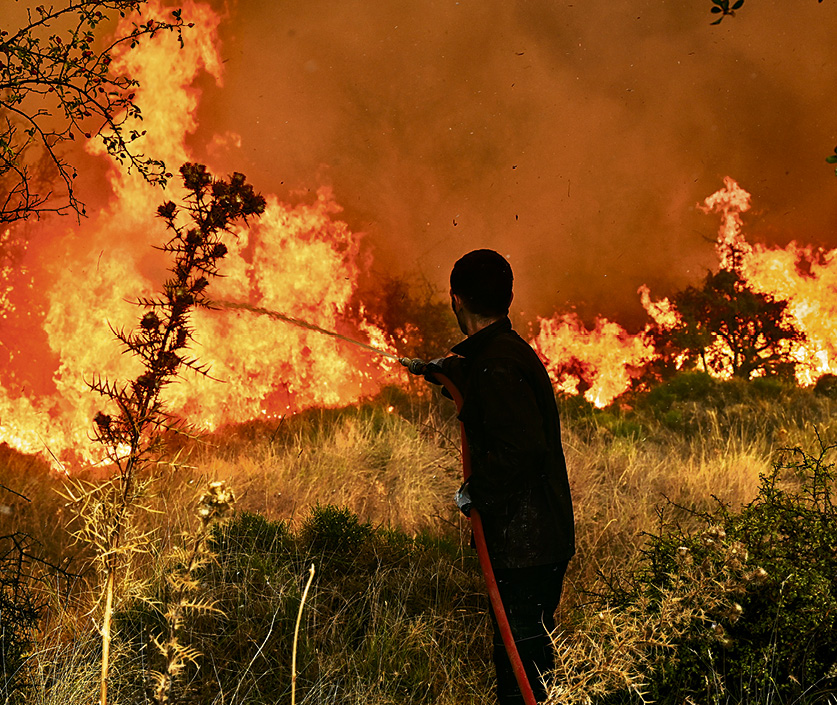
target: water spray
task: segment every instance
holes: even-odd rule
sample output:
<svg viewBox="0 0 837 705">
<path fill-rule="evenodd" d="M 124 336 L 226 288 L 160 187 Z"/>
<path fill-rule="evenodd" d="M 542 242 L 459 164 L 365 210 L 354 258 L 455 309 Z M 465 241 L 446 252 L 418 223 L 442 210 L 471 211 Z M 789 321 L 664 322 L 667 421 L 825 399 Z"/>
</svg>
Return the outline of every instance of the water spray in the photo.
<svg viewBox="0 0 837 705">
<path fill-rule="evenodd" d="M 470 511 L 470 518 L 480 565 L 485 578 L 490 600 L 499 625 L 502 638 L 524 701 L 525 705 L 537 705 L 514 640 L 493 571 L 485 540 L 481 519 L 477 510 L 472 507 Z M 241 302 L 221 301 L 213 301 L 212 305 L 226 309 L 243 309 L 310 330 L 334 337 L 380 355 L 396 360 L 415 375 L 423 375 L 429 364 L 422 360 L 403 357 L 299 319 L 278 312 Z M 448 377 L 434 370 L 434 375 L 439 383 L 446 387 L 460 413 L 464 401 L 461 393 Z M 463 425 L 460 421 L 461 429 L 463 470 L 464 478 L 467 481 L 471 473 L 469 449 Z"/>
<path fill-rule="evenodd" d="M 393 353 L 329 330 L 303 320 L 289 316 L 283 313 L 260 307 L 254 306 L 244 302 L 222 301 L 212 301 L 211 305 L 219 308 L 230 309 L 246 310 L 326 335 L 336 338 L 382 356 L 397 360 L 413 374 L 422 375 L 427 363 L 419 359 L 412 359 L 399 356 Z"/>
</svg>

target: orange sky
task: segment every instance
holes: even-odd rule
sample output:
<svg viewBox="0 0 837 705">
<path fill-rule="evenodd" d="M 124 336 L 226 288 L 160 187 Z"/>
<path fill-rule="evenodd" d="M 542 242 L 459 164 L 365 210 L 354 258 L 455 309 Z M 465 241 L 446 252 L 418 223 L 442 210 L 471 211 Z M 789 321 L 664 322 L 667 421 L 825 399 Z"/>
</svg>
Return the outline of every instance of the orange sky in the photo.
<svg viewBox="0 0 837 705">
<path fill-rule="evenodd" d="M 576 0 L 572 2 L 485 0 L 386 2 L 273 2 L 242 0 L 228 2 L 221 28 L 224 85 L 204 80 L 198 130 L 191 143 L 199 153 L 215 135 L 209 158 L 224 168 L 242 170 L 262 189 L 280 194 L 330 183 L 352 229 L 369 233 L 379 269 L 420 269 L 443 287 L 452 261 L 469 249 L 486 245 L 509 255 L 516 272 L 518 308 L 527 311 L 524 320 L 575 305 L 586 318 L 598 313 L 634 325 L 644 320 L 636 289 L 645 282 L 657 296 L 694 282 L 716 263 L 713 245 L 719 222 L 694 208 L 730 175 L 752 194 L 754 207 L 744 221 L 750 240 L 783 244 L 791 240 L 837 247 L 837 178 L 824 160 L 837 142 L 837 92 L 834 87 L 836 4 L 811 1 L 749 0 L 737 15 L 711 27 L 710 0 Z"/>
<path fill-rule="evenodd" d="M 721 219 L 696 207 L 730 176 L 752 195 L 752 208 L 743 215 L 745 237 L 754 244 L 837 246 L 837 177 L 824 160 L 837 142 L 837 93 L 833 88 L 835 3 L 797 0 L 792 13 L 778 0 L 749 0 L 738 16 L 712 27 L 709 1 L 611 0 L 502 2 L 498 0 L 303 3 L 212 0 L 221 20 L 196 0 L 183 0 L 185 18 L 198 23 L 181 52 L 171 37 L 128 54 L 126 70 L 143 81 L 138 96 L 148 134 L 141 148 L 175 170 L 185 160 L 206 162 L 214 173 L 242 172 L 268 199 L 268 213 L 252 231 L 231 237 L 224 279 L 213 285 L 218 295 L 286 313 L 382 346 L 398 345 L 362 316 L 367 288 L 389 275 L 424 275 L 444 291 L 452 262 L 471 248 L 494 247 L 509 257 L 517 275 L 513 319 L 525 336 L 534 319 L 577 309 L 587 323 L 602 315 L 636 332 L 647 320 L 637 289 L 646 284 L 654 301 L 698 280 L 718 262 L 714 245 Z M 98 401 L 85 385 L 94 373 L 127 380 L 132 373 L 108 326 L 131 325 L 136 318 L 135 297 L 159 289 L 163 264 L 153 248 L 164 236 L 152 213 L 165 198 L 180 198 L 175 185 L 166 194 L 118 171 L 87 142 L 88 153 L 70 155 L 80 172 L 77 190 L 92 216 L 79 223 L 70 217 L 20 223 L 3 236 L 0 273 L 0 439 L 26 451 L 84 446 Z M 175 409 L 208 426 L 307 405 L 349 403 L 389 377 L 380 359 L 260 318 L 228 313 L 196 317 L 196 353 L 226 384 L 187 380 L 173 389 Z M 828 265 L 802 303 L 818 311 L 834 297 L 836 277 Z M 801 250 L 790 247 L 771 259 L 785 274 Z M 584 351 L 576 339 L 552 361 Z M 620 333 L 605 340 L 601 347 L 633 343 Z M 789 275 L 795 291 L 809 283 Z M 360 289 L 357 273 L 372 264 Z"/>
</svg>

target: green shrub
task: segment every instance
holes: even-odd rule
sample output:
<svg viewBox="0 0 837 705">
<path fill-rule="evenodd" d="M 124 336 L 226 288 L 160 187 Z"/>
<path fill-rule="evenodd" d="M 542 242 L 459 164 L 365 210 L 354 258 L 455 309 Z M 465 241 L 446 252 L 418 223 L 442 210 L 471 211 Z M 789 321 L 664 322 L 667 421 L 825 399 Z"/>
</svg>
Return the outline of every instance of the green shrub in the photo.
<svg viewBox="0 0 837 705">
<path fill-rule="evenodd" d="M 677 401 L 695 401 L 707 398 L 717 386 L 717 380 L 705 372 L 692 371 L 679 373 L 658 387 L 652 389 L 649 395 L 649 401 L 653 404 L 656 397 L 667 397 Z"/>
<path fill-rule="evenodd" d="M 561 417 L 564 421 L 588 419 L 593 416 L 596 411 L 596 407 L 581 394 L 575 394 L 571 395 L 565 394 L 559 394 L 556 399 Z"/>
<path fill-rule="evenodd" d="M 241 549 L 267 554 L 280 552 L 284 548 L 288 548 L 293 540 L 289 527 L 284 521 L 270 521 L 261 515 L 246 510 L 237 514 L 235 522 L 230 522 L 226 525 L 218 524 L 213 527 L 211 539 L 213 550 L 219 550 L 228 554 Z"/>
<path fill-rule="evenodd" d="M 625 584 L 610 583 L 605 601 L 637 617 L 636 623 L 650 630 L 646 643 L 650 645 L 648 691 L 655 702 L 680 704 L 690 697 L 697 702 L 767 702 L 778 696 L 783 703 L 834 691 L 837 685 L 837 518 L 834 463 L 825 462 L 833 448 L 823 446 L 817 455 L 810 455 L 799 449 L 789 450 L 762 479 L 757 498 L 737 512 L 720 503 L 710 512 L 694 516 L 704 524 L 700 531 L 685 533 L 675 521 L 663 521 L 658 532 L 650 536 L 640 565 Z"/>
<path fill-rule="evenodd" d="M 814 394 L 832 399 L 837 399 L 837 375 L 831 374 L 826 374 L 818 378 L 813 388 Z"/>
<path fill-rule="evenodd" d="M 302 525 L 300 534 L 309 551 L 313 553 L 340 553 L 346 556 L 352 556 L 369 540 L 373 532 L 372 526 L 368 523 L 361 523 L 358 517 L 346 508 L 340 508 L 333 505 L 315 505 Z"/>
<path fill-rule="evenodd" d="M 183 627 L 185 640 L 204 655 L 190 686 L 194 702 L 213 702 L 219 692 L 225 693 L 225 702 L 263 705 L 289 701 L 293 631 L 309 566 L 316 565 L 315 579 L 304 607 L 297 662 L 297 689 L 306 702 L 327 702 L 400 704 L 478 702 L 488 690 L 489 656 L 487 607 L 476 557 L 461 552 L 454 539 L 423 533 L 414 539 L 397 529 L 373 527 L 346 509 L 328 505 L 314 507 L 294 532 L 283 522 L 271 522 L 256 514 L 240 513 L 214 535 L 211 548 L 215 556 L 200 579 L 218 611 L 203 615 Z M 121 634 L 130 633 L 138 648 L 155 628 L 154 615 L 141 607 L 142 599 L 121 624 Z"/>
<path fill-rule="evenodd" d="M 789 386 L 795 386 L 793 382 L 789 382 L 778 377 L 772 376 L 765 376 L 752 379 L 749 384 L 754 396 L 761 399 L 778 400 Z"/>
</svg>

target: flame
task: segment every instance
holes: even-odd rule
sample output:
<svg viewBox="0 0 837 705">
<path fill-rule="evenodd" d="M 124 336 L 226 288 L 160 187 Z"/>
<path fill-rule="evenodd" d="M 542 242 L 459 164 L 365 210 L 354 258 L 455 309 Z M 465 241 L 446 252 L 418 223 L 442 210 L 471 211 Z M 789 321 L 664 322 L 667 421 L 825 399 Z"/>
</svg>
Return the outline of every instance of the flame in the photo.
<svg viewBox="0 0 837 705">
<path fill-rule="evenodd" d="M 597 319 L 593 329 L 589 331 L 575 314 L 566 314 L 549 319 L 539 319 L 540 331 L 531 344 L 541 356 L 558 391 L 569 394 L 583 393 L 586 399 L 597 406 L 605 406 L 628 388 L 634 371 L 642 367 L 653 355 L 653 349 L 643 340 L 642 336 L 629 334 L 618 324 L 603 318 Z"/>
<path fill-rule="evenodd" d="M 727 176 L 724 180 L 724 187 L 710 196 L 706 198 L 703 205 L 698 205 L 699 209 L 705 213 L 720 213 L 722 217 L 716 248 L 719 256 L 721 269 L 739 269 L 742 264 L 752 254 L 752 247 L 745 240 L 742 231 L 743 224 L 741 214 L 750 209 L 750 194 L 743 189 L 731 178 Z"/>
<path fill-rule="evenodd" d="M 837 250 L 820 250 L 792 242 L 783 249 L 772 249 L 756 245 L 746 265 L 747 278 L 755 289 L 789 301 L 789 313 L 806 336 L 806 341 L 796 346 L 792 352 L 794 359 L 800 363 L 796 371 L 797 381 L 804 385 L 813 383 L 824 374 L 837 374 Z"/>
<path fill-rule="evenodd" d="M 87 387 L 96 374 L 124 382 L 137 375 L 138 363 L 122 353 L 109 327 L 134 327 L 140 311 L 129 301 L 154 295 L 165 275 L 166 258 L 153 250 L 166 236 L 154 213 L 161 200 L 177 200 L 181 192 L 173 181 L 168 195 L 111 165 L 106 172 L 104 202 L 82 224 L 72 225 L 60 219 L 14 226 L 0 235 L 0 441 L 26 453 L 50 453 L 59 461 L 98 462 L 100 453 L 90 438 L 91 419 L 103 404 Z M 188 374 L 166 390 L 169 410 L 207 429 L 261 416 L 278 417 L 309 406 L 350 404 L 398 377 L 392 361 L 356 349 L 329 337 L 240 311 L 198 311 L 194 317 L 195 357 L 210 366 L 213 379 Z M 362 237 L 339 219 L 341 209 L 329 188 L 319 188 L 313 201 L 287 204 L 268 194 L 266 214 L 250 228 L 239 228 L 227 242 L 229 253 L 222 265 L 223 278 L 213 282 L 213 296 L 283 313 L 388 350 L 397 342 L 367 315 L 358 295 L 360 274 L 369 264 L 362 251 Z M 740 267 L 753 289 L 790 301 L 790 314 L 808 339 L 792 351 L 800 383 L 810 384 L 824 373 L 837 373 L 837 251 L 819 251 L 792 243 L 783 249 L 750 244 L 745 241 L 742 216 L 750 207 L 750 195 L 728 176 L 722 188 L 698 206 L 706 213 L 721 215 L 718 246 L 721 267 Z M 184 161 L 206 161 L 193 154 L 186 139 L 195 131 L 200 92 L 193 86 L 201 71 L 222 82 L 218 35 L 219 16 L 206 5 L 190 0 L 182 4 L 184 18 L 196 26 L 182 50 L 174 37 L 163 33 L 118 56 L 114 68 L 140 79 L 137 101 L 143 108 L 144 152 L 163 159 L 173 170 Z M 603 407 L 622 394 L 654 355 L 644 331 L 632 335 L 615 322 L 600 317 L 588 328 L 576 315 L 564 313 L 538 320 L 539 330 L 532 340 L 560 392 L 583 395 L 592 403 Z M 659 325 L 674 326 L 678 315 L 668 299 L 652 300 L 648 286 L 637 291 L 650 318 Z M 236 134 L 214 135 L 208 147 L 239 142 Z M 91 157 L 104 165 L 103 147 L 91 141 L 85 146 Z M 147 11 L 164 13 L 157 1 Z"/>
<path fill-rule="evenodd" d="M 657 301 L 652 301 L 650 294 L 650 289 L 645 285 L 641 285 L 638 290 L 641 298 L 641 302 L 643 307 L 654 322 L 663 327 L 672 327 L 679 322 L 680 316 L 667 297 Z"/>
<path fill-rule="evenodd" d="M 128 302 L 153 295 L 165 276 L 166 258 L 152 248 L 166 240 L 162 223 L 154 217 L 157 205 L 182 194 L 173 180 L 166 195 L 134 176 L 111 166 L 107 176 L 112 195 L 97 212 L 74 228 L 56 220 L 3 232 L 0 273 L 0 353 L 5 364 L 0 382 L 0 441 L 24 452 L 48 452 L 56 458 L 96 462 L 102 455 L 90 438 L 91 419 L 104 403 L 86 384 L 98 374 L 120 383 L 136 376 L 139 364 L 120 350 L 110 328 L 135 327 L 141 309 Z M 242 311 L 197 311 L 193 318 L 196 358 L 210 366 L 212 379 L 189 373 L 167 389 L 165 398 L 170 411 L 205 429 L 260 416 L 280 416 L 311 405 L 348 404 L 374 391 L 391 376 L 392 362 L 348 347 L 333 339 Z M 360 251 L 361 237 L 338 218 L 340 210 L 329 188 L 320 188 L 313 202 L 289 205 L 268 194 L 266 214 L 249 229 L 239 228 L 227 242 L 229 250 L 212 296 L 279 311 L 388 349 L 392 342 L 356 304 L 357 281 L 364 261 Z M 184 2 L 182 15 L 196 26 L 183 50 L 172 36 L 161 34 L 122 54 L 113 64 L 141 81 L 136 101 L 143 107 L 144 152 L 163 159 L 170 168 L 195 159 L 185 140 L 195 129 L 199 94 L 191 85 L 202 70 L 221 81 L 217 31 L 219 18 L 206 4 Z M 98 159 L 103 149 L 92 141 L 86 149 Z M 162 5 L 152 4 L 148 11 L 162 13 Z M 11 247 L 19 239 L 30 247 Z"/>
<path fill-rule="evenodd" d="M 796 362 L 796 379 L 800 385 L 811 385 L 824 374 L 837 374 L 837 250 L 819 250 L 792 242 L 783 248 L 749 244 L 744 237 L 742 214 L 750 209 L 751 195 L 732 178 L 725 177 L 723 187 L 697 206 L 707 214 L 720 214 L 721 220 L 716 246 L 720 267 L 739 271 L 747 284 L 754 290 L 788 302 L 788 314 L 795 325 L 805 336 L 805 342 L 794 344 L 785 350 L 787 358 Z M 557 315 L 540 321 L 540 332 L 532 342 L 543 358 L 558 391 L 571 394 L 584 393 L 585 398 L 598 406 L 605 406 L 627 390 L 643 364 L 654 358 L 654 352 L 647 343 L 647 328 L 634 336 L 607 319 L 597 319 L 590 331 L 573 316 Z M 660 327 L 673 327 L 679 320 L 679 314 L 667 298 L 653 301 L 647 285 L 638 289 L 642 304 L 651 319 Z M 707 349 L 706 358 L 717 360 L 730 356 L 719 338 Z M 720 378 L 730 378 L 733 370 L 722 367 L 706 371 Z"/>
<path fill-rule="evenodd" d="M 805 342 L 793 344 L 787 351 L 787 356 L 796 362 L 796 379 L 800 385 L 811 385 L 824 374 L 837 372 L 837 346 L 834 341 L 837 330 L 837 301 L 834 294 L 837 289 L 837 250 L 826 251 L 798 245 L 794 240 L 783 248 L 773 248 L 758 244 L 752 246 L 743 239 L 741 215 L 750 208 L 750 195 L 731 178 L 725 177 L 725 187 L 705 200 L 705 212 L 720 212 L 723 217 L 718 239 L 718 250 L 722 257 L 722 266 L 735 264 L 723 256 L 732 253 L 737 260 L 744 280 L 756 291 L 788 302 L 788 315 L 797 328 L 805 334 Z"/>
</svg>

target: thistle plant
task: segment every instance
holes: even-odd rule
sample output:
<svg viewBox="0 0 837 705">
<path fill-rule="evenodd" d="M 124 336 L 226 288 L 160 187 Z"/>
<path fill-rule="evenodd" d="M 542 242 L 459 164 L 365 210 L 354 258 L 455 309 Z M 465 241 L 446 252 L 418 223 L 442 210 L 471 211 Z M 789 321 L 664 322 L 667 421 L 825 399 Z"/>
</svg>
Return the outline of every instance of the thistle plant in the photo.
<svg viewBox="0 0 837 705">
<path fill-rule="evenodd" d="M 667 674 L 680 649 L 686 644 L 702 657 L 700 674 L 707 675 L 705 703 L 724 693 L 724 684 L 712 666 L 713 659 L 719 659 L 734 645 L 730 632 L 745 612 L 740 603 L 748 593 L 759 588 L 768 577 L 764 568 L 749 561 L 748 551 L 741 541 L 729 539 L 722 525 L 712 525 L 679 545 L 668 541 L 664 549 L 657 543 L 645 553 L 651 561 L 667 563 L 657 576 L 655 566 L 635 577 L 636 582 L 631 594 L 620 593 L 621 588 L 613 583 L 608 586 L 613 603 L 591 603 L 580 611 L 582 626 L 566 636 L 558 630 L 552 636 L 556 660 L 548 702 L 581 705 L 619 693 L 632 702 L 646 703 L 659 702 L 660 694 L 656 692 L 655 674 Z"/>
<path fill-rule="evenodd" d="M 593 696 L 635 702 L 818 702 L 823 695 L 837 693 L 837 555 L 836 448 L 819 440 L 820 448 L 813 454 L 798 448 L 779 450 L 771 470 L 762 475 L 758 494 L 751 502 L 736 510 L 719 501 L 711 511 L 700 512 L 678 505 L 678 517 L 689 519 L 686 526 L 662 514 L 658 533 L 649 534 L 638 565 L 620 580 L 604 576 L 597 602 L 586 608 L 581 628 L 567 635 L 555 633 L 556 667 L 549 703 L 590 703 Z"/>
<path fill-rule="evenodd" d="M 189 433 L 189 427 L 166 410 L 162 392 L 186 367 L 206 376 L 209 369 L 187 354 L 192 335 L 189 316 L 194 309 L 210 307 L 206 292 L 210 279 L 218 274 L 218 262 L 228 253 L 221 237 L 234 222 L 262 214 L 266 203 L 238 172 L 227 181 L 213 179 L 204 165 L 185 163 L 180 170 L 187 193 L 182 208 L 170 201 L 160 206 L 156 214 L 164 220 L 172 236 L 160 249 L 174 258 L 160 296 L 137 301 L 145 310 L 135 331 L 113 330 L 125 350 L 142 362 L 143 369 L 135 379 L 127 383 L 112 382 L 103 377 L 95 377 L 88 385 L 111 403 L 108 411 L 99 411 L 94 418 L 94 437 L 103 447 L 113 470 L 110 478 L 98 484 L 75 479 L 67 485 L 66 496 L 78 519 L 75 538 L 94 547 L 96 564 L 102 581 L 101 606 L 102 665 L 100 683 L 100 704 L 106 705 L 112 622 L 118 577 L 128 572 L 133 554 L 144 551 L 150 536 L 135 529 L 134 514 L 148 509 L 149 479 L 143 470 L 163 455 L 167 433 Z M 187 217 L 187 224 L 180 223 L 181 210 Z"/>
<path fill-rule="evenodd" d="M 166 633 L 152 637 L 152 642 L 163 661 L 162 670 L 150 672 L 149 695 L 154 705 L 170 705 L 177 701 L 175 685 L 189 662 L 196 665 L 201 654 L 199 650 L 182 643 L 182 631 L 186 619 L 192 615 L 209 612 L 220 613 L 215 604 L 201 597 L 200 571 L 214 556 L 207 546 L 212 527 L 228 518 L 235 504 L 235 495 L 223 481 L 210 483 L 198 503 L 197 516 L 199 520 L 198 530 L 190 537 L 192 546 L 175 549 L 173 557 L 177 566 L 166 577 L 163 600 L 159 606 L 166 625 Z"/>
</svg>

